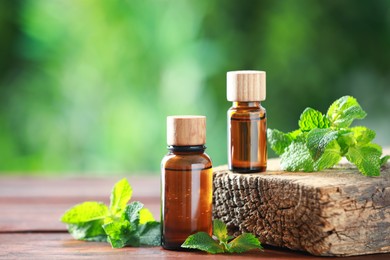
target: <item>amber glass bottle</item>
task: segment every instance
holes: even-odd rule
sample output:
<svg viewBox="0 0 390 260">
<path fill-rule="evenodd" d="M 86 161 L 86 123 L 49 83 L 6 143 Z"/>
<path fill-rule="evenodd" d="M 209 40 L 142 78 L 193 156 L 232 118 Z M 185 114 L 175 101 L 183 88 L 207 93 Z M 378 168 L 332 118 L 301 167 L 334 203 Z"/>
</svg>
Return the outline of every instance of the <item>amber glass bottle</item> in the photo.
<svg viewBox="0 0 390 260">
<path fill-rule="evenodd" d="M 265 100 L 265 72 L 261 71 L 233 71 L 227 73 L 227 100 L 233 101 L 233 105 L 228 111 L 228 161 L 229 169 L 234 172 L 243 173 L 262 172 L 266 171 L 267 163 L 266 117 L 266 111 L 261 105 L 260 101 Z"/>
<path fill-rule="evenodd" d="M 167 140 L 169 153 L 162 159 L 162 177 L 161 181 L 162 191 L 161 217 L 162 229 L 162 247 L 166 249 L 177 250 L 182 250 L 181 245 L 189 235 L 202 231 L 211 234 L 212 230 L 212 165 L 211 160 L 205 152 L 205 126 L 206 118 L 203 116 L 172 116 L 167 118 Z"/>
</svg>

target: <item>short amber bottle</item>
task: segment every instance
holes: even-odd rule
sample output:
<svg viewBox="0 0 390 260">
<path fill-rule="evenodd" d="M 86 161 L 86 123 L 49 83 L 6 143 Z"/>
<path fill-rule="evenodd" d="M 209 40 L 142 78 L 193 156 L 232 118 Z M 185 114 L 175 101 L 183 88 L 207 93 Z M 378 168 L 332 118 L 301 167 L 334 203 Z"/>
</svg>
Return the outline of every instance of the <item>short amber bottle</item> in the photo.
<svg viewBox="0 0 390 260">
<path fill-rule="evenodd" d="M 228 111 L 228 162 L 229 170 L 240 173 L 245 173 L 262 172 L 266 171 L 267 162 L 266 117 L 266 110 L 262 107 L 260 102 L 265 100 L 265 72 L 261 71 L 232 71 L 227 73 L 227 99 L 233 102 L 233 106 Z"/>
<path fill-rule="evenodd" d="M 202 231 L 211 235 L 212 229 L 212 161 L 205 152 L 205 128 L 206 118 L 203 116 L 172 116 L 167 118 L 167 140 L 169 153 L 162 159 L 162 173 L 161 184 L 162 188 L 161 205 L 162 243 L 162 248 L 173 250 L 182 250 L 181 245 L 189 235 Z"/>
</svg>

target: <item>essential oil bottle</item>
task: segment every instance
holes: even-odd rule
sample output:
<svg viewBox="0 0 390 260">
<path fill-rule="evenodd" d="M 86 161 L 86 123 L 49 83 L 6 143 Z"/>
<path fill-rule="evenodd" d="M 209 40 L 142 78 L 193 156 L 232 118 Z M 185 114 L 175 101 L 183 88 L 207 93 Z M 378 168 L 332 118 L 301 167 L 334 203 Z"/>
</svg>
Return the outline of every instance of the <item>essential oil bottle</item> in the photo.
<svg viewBox="0 0 390 260">
<path fill-rule="evenodd" d="M 212 180 L 213 176 L 211 158 L 205 153 L 206 127 L 206 117 L 202 116 L 169 116 L 167 119 L 167 141 L 169 153 L 162 159 L 161 200 L 162 247 L 166 249 L 175 250 L 182 250 L 181 245 L 189 235 L 202 231 L 211 235 L 212 231 Z"/>
<path fill-rule="evenodd" d="M 227 73 L 227 100 L 233 102 L 233 106 L 228 111 L 228 162 L 229 170 L 240 173 L 245 173 L 262 172 L 266 171 L 267 163 L 266 117 L 266 110 L 262 107 L 260 102 L 265 100 L 266 94 L 266 73 L 263 71 L 231 71 Z"/>
</svg>

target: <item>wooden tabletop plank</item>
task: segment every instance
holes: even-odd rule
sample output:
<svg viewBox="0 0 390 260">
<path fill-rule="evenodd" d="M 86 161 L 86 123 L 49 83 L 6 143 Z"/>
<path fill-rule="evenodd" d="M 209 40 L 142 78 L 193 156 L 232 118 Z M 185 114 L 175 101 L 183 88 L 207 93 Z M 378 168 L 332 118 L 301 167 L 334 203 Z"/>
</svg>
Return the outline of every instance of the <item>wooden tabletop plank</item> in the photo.
<svg viewBox="0 0 390 260">
<path fill-rule="evenodd" d="M 76 204 L 86 201 L 100 201 L 109 204 L 109 198 L 112 187 L 121 177 L 104 178 L 86 177 L 61 178 L 45 177 L 20 177 L 0 176 L 0 233 L 10 232 L 37 231 L 55 231 L 62 232 L 66 231 L 66 226 L 58 220 L 65 211 Z M 133 196 L 131 201 L 141 201 L 152 213 L 158 221 L 160 217 L 160 183 L 159 176 L 145 177 L 134 177 L 130 176 L 128 179 L 133 189 Z"/>
<path fill-rule="evenodd" d="M 69 259 L 96 258 L 114 259 L 134 257 L 151 258 L 185 258 L 189 260 L 194 259 L 220 259 L 233 257 L 238 260 L 251 258 L 270 259 L 282 259 L 286 260 L 293 259 L 318 259 L 318 257 L 312 256 L 304 253 L 272 248 L 266 248 L 263 252 L 259 251 L 252 251 L 247 253 L 235 255 L 214 255 L 201 252 L 170 251 L 162 249 L 161 247 L 146 247 L 136 248 L 128 247 L 120 249 L 114 249 L 106 243 L 77 241 L 71 238 L 70 234 L 60 233 L 32 233 L 28 234 L 0 234 L 0 258 L 11 259 L 50 259 L 65 258 Z M 367 256 L 353 257 L 352 260 L 383 260 L 388 259 L 389 255 L 369 255 Z M 328 257 L 325 259 L 341 259 Z"/>
<path fill-rule="evenodd" d="M 124 176 L 108 177 L 79 177 L 75 176 L 67 177 L 48 177 L 26 176 L 0 176 L 0 200 L 6 199 L 21 198 L 28 200 L 45 198 L 45 199 L 68 200 L 72 200 L 79 197 L 89 200 L 102 200 L 109 198 L 111 190 L 115 183 L 120 180 Z M 158 175 L 150 176 L 140 176 L 128 175 L 127 177 L 133 189 L 133 195 L 139 198 L 151 197 L 155 198 L 160 196 L 160 178 Z"/>
<path fill-rule="evenodd" d="M 66 232 L 66 225 L 60 222 L 60 218 L 65 211 L 77 203 L 83 202 L 85 200 L 80 197 L 79 201 L 63 203 L 48 203 L 44 200 L 41 202 L 35 201 L 26 203 L 21 201 L 9 203 L 7 203 L 0 201 L 0 233 L 15 232 L 26 232 L 49 231 Z M 160 220 L 160 204 L 159 200 L 150 200 L 140 199 L 152 213 L 156 220 Z M 108 206 L 108 200 L 105 201 Z"/>
</svg>

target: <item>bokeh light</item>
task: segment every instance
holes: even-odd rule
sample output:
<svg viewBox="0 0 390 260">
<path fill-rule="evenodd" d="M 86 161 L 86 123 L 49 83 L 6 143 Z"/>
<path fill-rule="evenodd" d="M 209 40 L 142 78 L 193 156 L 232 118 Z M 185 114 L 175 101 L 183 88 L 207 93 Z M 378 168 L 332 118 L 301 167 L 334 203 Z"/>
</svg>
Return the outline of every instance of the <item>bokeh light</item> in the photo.
<svg viewBox="0 0 390 260">
<path fill-rule="evenodd" d="M 227 71 L 245 69 L 265 70 L 267 74 L 267 99 L 263 104 L 268 113 L 268 127 L 288 131 L 295 129 L 300 114 L 307 105 L 324 112 L 333 101 L 343 95 L 354 95 L 369 115 L 360 123 L 377 131 L 376 143 L 390 147 L 389 131 L 390 127 L 390 2 L 385 0 L 369 2 L 360 0 L 328 1 L 292 0 L 270 1 L 199 0 L 195 1 L 159 0 L 128 1 L 78 0 L 21 0 L 0 2 L 0 172 L 47 173 L 55 174 L 68 172 L 109 174 L 115 172 L 131 172 L 143 174 L 158 174 L 161 159 L 166 152 L 165 123 L 167 115 L 198 114 L 207 116 L 207 151 L 215 165 L 225 164 L 227 160 L 226 113 L 231 104 L 226 101 L 225 80 Z"/>
</svg>

